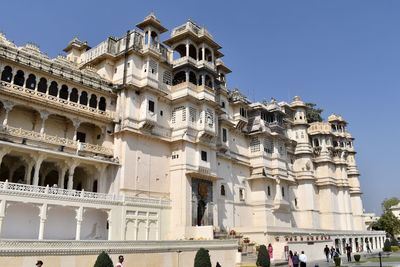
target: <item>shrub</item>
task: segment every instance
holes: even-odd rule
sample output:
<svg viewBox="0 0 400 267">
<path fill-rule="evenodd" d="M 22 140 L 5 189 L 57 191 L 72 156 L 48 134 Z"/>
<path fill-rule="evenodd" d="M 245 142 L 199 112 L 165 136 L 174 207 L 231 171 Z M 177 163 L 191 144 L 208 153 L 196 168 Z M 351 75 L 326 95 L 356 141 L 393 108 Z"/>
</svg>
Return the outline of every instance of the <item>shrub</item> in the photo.
<svg viewBox="0 0 400 267">
<path fill-rule="evenodd" d="M 341 258 L 339 256 L 335 256 L 334 258 L 335 266 L 340 266 L 341 264 Z"/>
<path fill-rule="evenodd" d="M 211 267 L 211 263 L 209 253 L 209 251 L 203 248 L 201 248 L 197 251 L 194 262 L 194 267 Z"/>
<path fill-rule="evenodd" d="M 399 246 L 391 246 L 391 250 L 392 252 L 396 252 L 400 250 Z"/>
<path fill-rule="evenodd" d="M 389 239 L 386 239 L 384 243 L 383 251 L 386 252 L 391 252 L 391 243 Z"/>
<path fill-rule="evenodd" d="M 112 267 L 114 266 L 112 261 L 108 254 L 107 253 L 103 251 L 104 252 L 101 252 L 97 258 L 96 263 L 95 261 L 94 267 Z"/>
<path fill-rule="evenodd" d="M 354 258 L 356 262 L 359 262 L 361 257 L 359 254 L 354 254 Z"/>
<path fill-rule="evenodd" d="M 268 255 L 267 249 L 265 245 L 261 245 L 258 253 L 256 265 L 258 266 L 265 267 L 270 267 L 270 262 L 269 253 Z"/>
</svg>

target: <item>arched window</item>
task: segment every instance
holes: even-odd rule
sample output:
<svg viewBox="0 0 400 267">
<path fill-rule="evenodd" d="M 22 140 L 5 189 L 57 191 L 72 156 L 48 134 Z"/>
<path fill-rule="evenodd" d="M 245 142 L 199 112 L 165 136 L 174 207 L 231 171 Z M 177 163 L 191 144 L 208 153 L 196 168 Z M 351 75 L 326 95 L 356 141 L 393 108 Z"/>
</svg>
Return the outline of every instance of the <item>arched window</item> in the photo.
<svg viewBox="0 0 400 267">
<path fill-rule="evenodd" d="M 97 108 L 97 96 L 93 94 L 92 94 L 90 98 L 89 105 L 91 108 Z"/>
<path fill-rule="evenodd" d="M 63 99 L 67 100 L 68 98 L 68 87 L 66 85 L 62 85 L 59 96 L 62 100 Z"/>
<path fill-rule="evenodd" d="M 52 81 L 49 88 L 49 95 L 56 96 L 58 95 L 58 86 L 57 82 L 53 81 Z"/>
<path fill-rule="evenodd" d="M 46 93 L 47 91 L 47 80 L 44 78 L 40 78 L 38 85 L 38 87 L 37 91 L 42 93 Z"/>
<path fill-rule="evenodd" d="M 174 50 L 174 60 L 175 60 L 179 58 L 185 57 L 187 56 L 186 53 L 186 46 L 182 44 L 178 45 Z"/>
<path fill-rule="evenodd" d="M 99 104 L 98 109 L 99 107 L 99 110 L 105 111 L 106 109 L 106 99 L 104 97 L 100 97 Z"/>
<path fill-rule="evenodd" d="M 202 53 L 202 49 L 199 49 L 198 52 L 198 59 L 199 61 L 203 60 Z"/>
<path fill-rule="evenodd" d="M 221 185 L 220 190 L 221 197 L 222 196 L 226 196 L 224 195 L 226 194 L 224 185 Z"/>
<path fill-rule="evenodd" d="M 98 192 L 98 181 L 96 180 L 94 180 L 93 185 L 93 187 L 92 191 L 94 192 Z"/>
<path fill-rule="evenodd" d="M 209 75 L 205 75 L 205 85 L 211 88 L 213 87 L 212 82 L 212 81 Z"/>
<path fill-rule="evenodd" d="M 151 42 L 152 44 L 156 44 L 160 41 L 158 41 L 158 37 L 157 33 L 153 31 L 152 33 L 151 31 Z"/>
<path fill-rule="evenodd" d="M 28 79 L 26 81 L 25 87 L 29 89 L 34 90 L 36 86 L 36 76 L 32 74 L 31 73 L 28 77 Z"/>
<path fill-rule="evenodd" d="M 17 73 L 14 78 L 14 84 L 19 86 L 23 86 L 25 81 L 24 72 L 22 70 L 18 70 Z"/>
<path fill-rule="evenodd" d="M 69 99 L 72 103 L 73 102 L 77 103 L 78 101 L 78 90 L 75 88 L 74 87 L 71 91 Z"/>
<path fill-rule="evenodd" d="M 207 48 L 205 48 L 205 60 L 209 62 L 212 62 L 212 56 L 211 51 Z"/>
<path fill-rule="evenodd" d="M 12 68 L 10 66 L 6 66 L 3 71 L 1 77 L 1 79 L 2 81 L 11 82 L 13 76 L 12 72 Z"/>
<path fill-rule="evenodd" d="M 79 101 L 79 102 L 81 105 L 85 105 L 86 106 L 88 102 L 88 96 L 86 91 L 83 91 L 81 94 Z"/>
<path fill-rule="evenodd" d="M 196 60 L 196 55 L 197 53 L 196 49 L 194 45 L 190 44 L 189 47 L 189 57 L 190 57 Z"/>
<path fill-rule="evenodd" d="M 197 78 L 194 72 L 190 71 L 189 74 L 189 82 L 194 84 L 197 85 Z"/>
<path fill-rule="evenodd" d="M 267 188 L 267 192 L 268 196 L 271 196 L 271 189 L 269 185 Z"/>
<path fill-rule="evenodd" d="M 177 73 L 174 76 L 173 81 L 173 85 L 176 85 L 181 83 L 186 82 L 186 75 L 184 71 L 181 71 Z"/>
</svg>

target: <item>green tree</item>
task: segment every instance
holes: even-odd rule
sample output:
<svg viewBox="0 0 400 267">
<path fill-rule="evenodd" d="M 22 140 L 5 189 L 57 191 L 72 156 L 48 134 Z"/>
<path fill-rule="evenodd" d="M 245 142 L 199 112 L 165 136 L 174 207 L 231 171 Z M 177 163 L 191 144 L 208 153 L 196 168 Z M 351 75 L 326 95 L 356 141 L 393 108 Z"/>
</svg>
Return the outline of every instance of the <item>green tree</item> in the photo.
<svg viewBox="0 0 400 267">
<path fill-rule="evenodd" d="M 384 212 L 387 211 L 393 206 L 397 205 L 400 201 L 399 199 L 395 197 L 390 197 L 392 198 L 385 199 L 382 203 L 382 208 Z"/>
<path fill-rule="evenodd" d="M 390 252 L 391 250 L 391 243 L 389 239 L 386 239 L 384 243 L 383 251 L 386 252 Z"/>
<path fill-rule="evenodd" d="M 101 252 L 97 258 L 96 263 L 95 261 L 94 267 L 112 267 L 114 266 L 112 261 L 108 254 L 107 253 L 103 251 L 104 252 Z"/>
<path fill-rule="evenodd" d="M 323 119 L 321 115 L 323 111 L 323 109 L 317 108 L 316 104 L 312 103 L 305 103 L 305 104 L 308 108 L 306 115 L 308 123 L 316 122 L 320 122 L 324 120 Z"/>
<path fill-rule="evenodd" d="M 209 251 L 203 248 L 201 248 L 197 251 L 194 262 L 194 267 L 211 267 L 211 263 L 209 253 Z"/>
<path fill-rule="evenodd" d="M 385 211 L 378 221 L 372 224 L 371 228 L 374 230 L 382 230 L 387 232 L 390 236 L 393 239 L 395 235 L 400 234 L 400 220 L 390 211 Z"/>
<path fill-rule="evenodd" d="M 269 255 L 267 251 L 267 249 L 265 245 L 261 245 L 258 253 L 256 265 L 258 266 L 265 267 L 269 267 L 270 265 L 270 260 Z"/>
</svg>

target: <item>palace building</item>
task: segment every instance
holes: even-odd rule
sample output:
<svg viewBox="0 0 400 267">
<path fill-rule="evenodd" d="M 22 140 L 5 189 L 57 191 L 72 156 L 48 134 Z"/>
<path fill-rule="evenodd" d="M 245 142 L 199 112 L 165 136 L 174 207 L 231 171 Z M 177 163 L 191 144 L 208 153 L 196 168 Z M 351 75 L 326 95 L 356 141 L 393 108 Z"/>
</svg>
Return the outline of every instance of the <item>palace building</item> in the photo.
<svg viewBox="0 0 400 267">
<path fill-rule="evenodd" d="M 383 247 L 384 233 L 367 231 L 365 227 L 359 177 L 355 156 L 354 139 L 347 130 L 347 123 L 341 116 L 333 114 L 324 122 L 307 122 L 308 106 L 297 96 L 289 103 L 275 101 L 252 102 L 237 89 L 228 89 L 227 81 L 230 70 L 222 60 L 221 47 L 207 30 L 190 20 L 172 30 L 169 37 L 163 37 L 168 30 L 151 14 L 122 37 L 110 37 L 93 47 L 76 38 L 66 44 L 64 56 L 50 58 L 32 43 L 19 47 L 0 34 L 0 240 L 55 240 L 162 241 L 199 239 L 212 240 L 242 236 L 257 244 L 273 244 L 276 259 L 284 259 L 287 248 L 298 251 L 306 246 L 313 247 L 319 255 L 326 244 L 337 246 L 343 251 L 345 244 L 352 244 L 354 251 L 365 250 L 368 242 L 373 250 Z"/>
</svg>

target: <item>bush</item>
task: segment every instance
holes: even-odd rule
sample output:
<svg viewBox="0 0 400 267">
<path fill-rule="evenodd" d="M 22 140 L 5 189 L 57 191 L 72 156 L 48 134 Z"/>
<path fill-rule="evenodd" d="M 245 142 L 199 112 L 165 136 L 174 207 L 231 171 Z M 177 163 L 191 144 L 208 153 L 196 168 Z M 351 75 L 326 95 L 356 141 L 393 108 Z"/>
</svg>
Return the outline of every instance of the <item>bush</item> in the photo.
<svg viewBox="0 0 400 267">
<path fill-rule="evenodd" d="M 201 248 L 197 251 L 194 262 L 194 267 L 211 267 L 211 263 L 209 253 L 209 251 L 203 248 Z"/>
<path fill-rule="evenodd" d="M 391 243 L 389 239 L 386 239 L 384 243 L 383 251 L 386 252 L 391 252 Z"/>
<path fill-rule="evenodd" d="M 396 252 L 400 250 L 399 246 L 391 246 L 391 250 L 392 252 Z"/>
<path fill-rule="evenodd" d="M 258 253 L 256 265 L 258 266 L 265 267 L 270 267 L 270 262 L 269 253 L 268 255 L 267 249 L 265 245 L 261 245 Z"/>
<path fill-rule="evenodd" d="M 361 257 L 359 254 L 354 254 L 354 258 L 356 262 L 359 262 Z"/>
<path fill-rule="evenodd" d="M 112 267 L 114 266 L 113 263 L 111 259 L 107 253 L 103 251 L 104 252 L 100 253 L 94 265 L 94 267 Z"/>
<path fill-rule="evenodd" d="M 335 256 L 334 258 L 335 266 L 340 266 L 341 264 L 341 258 L 339 256 Z"/>
</svg>

